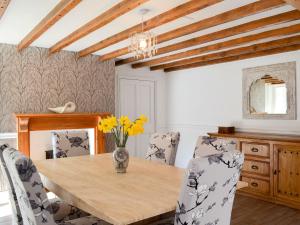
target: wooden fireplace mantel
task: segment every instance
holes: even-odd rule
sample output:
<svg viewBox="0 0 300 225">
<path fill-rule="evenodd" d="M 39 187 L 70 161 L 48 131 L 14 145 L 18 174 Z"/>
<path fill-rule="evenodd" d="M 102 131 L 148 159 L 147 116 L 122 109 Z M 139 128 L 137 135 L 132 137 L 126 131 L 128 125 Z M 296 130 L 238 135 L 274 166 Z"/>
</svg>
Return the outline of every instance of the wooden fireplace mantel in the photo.
<svg viewBox="0 0 300 225">
<path fill-rule="evenodd" d="M 24 153 L 25 155 L 30 156 L 30 131 L 56 130 L 73 129 L 83 129 L 90 128 L 94 129 L 95 150 L 95 154 L 105 153 L 105 137 L 103 133 L 98 130 L 98 124 L 101 119 L 106 117 L 110 115 L 110 113 L 76 113 L 62 114 L 46 113 L 44 114 L 15 114 L 17 121 L 18 143 L 18 149 Z"/>
</svg>

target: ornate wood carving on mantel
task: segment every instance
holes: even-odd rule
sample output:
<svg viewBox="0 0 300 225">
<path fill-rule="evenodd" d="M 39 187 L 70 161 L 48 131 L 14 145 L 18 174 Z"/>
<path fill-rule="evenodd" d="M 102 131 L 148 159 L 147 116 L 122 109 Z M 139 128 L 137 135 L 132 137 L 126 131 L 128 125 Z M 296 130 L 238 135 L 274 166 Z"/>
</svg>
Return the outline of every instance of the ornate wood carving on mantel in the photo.
<svg viewBox="0 0 300 225">
<path fill-rule="evenodd" d="M 18 141 L 18 149 L 26 155 L 30 157 L 30 132 L 33 131 L 54 130 L 75 129 L 83 129 L 90 128 L 94 129 L 95 150 L 95 154 L 105 153 L 105 137 L 103 133 L 98 130 L 98 124 L 101 119 L 106 117 L 110 115 L 109 113 L 80 113 L 60 114 L 48 113 L 46 114 L 16 114 L 17 123 Z"/>
</svg>

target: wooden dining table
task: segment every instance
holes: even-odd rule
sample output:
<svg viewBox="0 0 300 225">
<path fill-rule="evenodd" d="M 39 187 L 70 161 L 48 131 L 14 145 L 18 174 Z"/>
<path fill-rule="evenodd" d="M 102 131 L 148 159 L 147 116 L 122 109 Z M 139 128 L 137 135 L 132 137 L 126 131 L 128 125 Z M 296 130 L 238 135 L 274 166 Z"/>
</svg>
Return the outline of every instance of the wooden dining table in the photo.
<svg viewBox="0 0 300 225">
<path fill-rule="evenodd" d="M 112 155 L 109 153 L 91 156 L 85 156 L 45 160 L 35 161 L 35 164 L 40 174 L 45 187 L 66 202 L 83 210 L 107 222 L 115 225 L 140 224 L 146 224 L 152 220 L 159 217 L 168 216 L 174 213 L 179 195 L 182 181 L 185 170 L 177 167 L 165 165 L 134 157 L 130 158 L 129 166 L 125 174 L 119 174 L 115 172 L 112 161 Z M 248 185 L 243 182 L 238 182 L 238 189 Z"/>
</svg>

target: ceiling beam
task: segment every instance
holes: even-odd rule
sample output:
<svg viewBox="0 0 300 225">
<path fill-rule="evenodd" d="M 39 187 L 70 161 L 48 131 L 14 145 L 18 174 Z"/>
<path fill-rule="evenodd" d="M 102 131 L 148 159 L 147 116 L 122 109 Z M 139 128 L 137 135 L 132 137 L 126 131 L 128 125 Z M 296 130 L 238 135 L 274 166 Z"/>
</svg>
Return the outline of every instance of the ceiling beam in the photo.
<svg viewBox="0 0 300 225">
<path fill-rule="evenodd" d="M 191 0 L 185 3 L 165 12 L 150 19 L 144 22 L 144 32 L 149 30 L 167 23 L 174 20 L 202 9 L 222 1 L 224 0 Z M 129 38 L 133 34 L 137 32 L 142 32 L 142 24 L 140 23 L 136 25 L 121 32 L 107 38 L 87 48 L 80 51 L 78 56 L 85 56 L 92 53 Z"/>
<path fill-rule="evenodd" d="M 151 67 L 149 68 L 152 70 L 157 70 L 170 68 L 175 67 L 206 61 L 218 59 L 227 57 L 240 55 L 249 53 L 257 51 L 261 51 L 275 48 L 288 46 L 298 44 L 300 44 L 300 35 L 295 36 L 272 41 L 256 44 L 244 47 L 241 47 L 225 51 L 209 54 L 191 58 L 186 59 L 177 61 L 171 63 L 159 65 Z"/>
<path fill-rule="evenodd" d="M 178 44 L 171 45 L 171 49 L 174 48 L 177 50 L 189 47 L 196 45 L 203 44 L 209 42 L 214 41 L 255 30 L 266 27 L 272 25 L 291 21 L 300 19 L 300 12 L 296 10 L 292 11 L 265 18 L 253 21 L 233 27 L 218 31 L 185 41 L 177 43 Z M 208 51 L 219 50 L 221 44 L 216 44 L 185 51 L 170 55 L 138 63 L 132 65 L 133 68 L 138 68 L 160 64 L 162 63 L 180 59 L 201 54 L 208 52 Z M 278 30 L 278 32 L 265 32 L 264 35 L 257 34 L 255 35 L 251 35 L 247 38 L 240 38 L 234 39 L 226 42 L 221 46 L 226 47 L 233 47 L 237 45 L 244 44 L 260 38 L 270 37 L 272 35 L 279 35 L 282 31 L 284 35 L 287 30 Z M 116 61 L 116 65 L 121 65 L 127 63 L 129 63 L 131 58 L 127 59 Z M 168 45 L 164 48 L 158 49 L 157 55 L 165 53 L 164 49 L 168 51 Z"/>
<path fill-rule="evenodd" d="M 204 66 L 216 64 L 230 62 L 235 61 L 252 58 L 269 55 L 282 53 L 284 52 L 295 51 L 300 49 L 300 44 L 295 44 L 297 45 L 294 45 L 282 47 L 271 49 L 260 51 L 244 54 L 236 56 L 232 56 L 219 59 L 202 62 L 195 63 L 176 67 L 168 68 L 163 71 L 168 72 L 169 72 L 192 68 Z"/>
<path fill-rule="evenodd" d="M 80 0 L 60 0 L 60 1 L 40 22 L 40 23 L 35 26 L 33 30 L 28 33 L 24 39 L 20 42 L 18 46 L 18 50 L 20 51 L 27 47 L 38 38 L 52 26 L 82 1 Z"/>
<path fill-rule="evenodd" d="M 291 5 L 297 9 L 300 10 L 300 0 L 284 0 L 286 3 Z"/>
<path fill-rule="evenodd" d="M 281 6 L 286 3 L 281 0 L 262 0 L 247 5 L 230 10 L 212 17 L 207 18 L 191 24 L 175 29 L 157 36 L 157 42 L 162 43 L 170 40 L 202 30 L 219 25 L 239 19 L 243 18 L 247 16 L 259 13 L 277 7 Z M 126 48 L 119 49 L 99 57 L 101 61 L 107 60 L 121 56 L 129 53 L 128 47 L 124 47 Z"/>
<path fill-rule="evenodd" d="M 87 23 L 64 38 L 51 47 L 49 51 L 50 54 L 57 52 L 73 43 L 94 31 L 101 28 L 102 27 L 111 22 L 115 19 L 125 14 L 149 0 L 122 0 L 122 1 L 103 13 Z"/>
<path fill-rule="evenodd" d="M 4 14 L 10 2 L 10 0 L 0 0 L 0 20 L 1 18 Z"/>
</svg>

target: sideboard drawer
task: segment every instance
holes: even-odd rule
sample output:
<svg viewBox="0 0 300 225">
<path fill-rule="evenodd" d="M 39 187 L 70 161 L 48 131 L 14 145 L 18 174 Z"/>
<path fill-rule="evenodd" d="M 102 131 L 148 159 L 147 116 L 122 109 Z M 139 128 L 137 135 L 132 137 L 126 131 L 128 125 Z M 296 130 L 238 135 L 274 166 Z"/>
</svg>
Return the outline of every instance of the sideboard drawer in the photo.
<svg viewBox="0 0 300 225">
<path fill-rule="evenodd" d="M 248 172 L 255 173 L 260 175 L 269 176 L 270 172 L 270 167 L 269 163 L 255 161 L 249 160 L 245 160 L 244 163 L 243 167 L 243 171 Z"/>
<path fill-rule="evenodd" d="M 252 178 L 242 176 L 242 181 L 244 181 L 248 183 L 248 187 L 245 189 L 247 189 L 253 192 L 258 192 L 264 194 L 269 194 L 270 192 L 270 183 L 268 181 Z"/>
<path fill-rule="evenodd" d="M 269 157 L 270 155 L 270 150 L 269 145 L 265 144 L 249 143 L 244 143 L 246 142 L 242 143 L 242 152 L 247 155 L 259 156 L 264 157 Z"/>
</svg>

